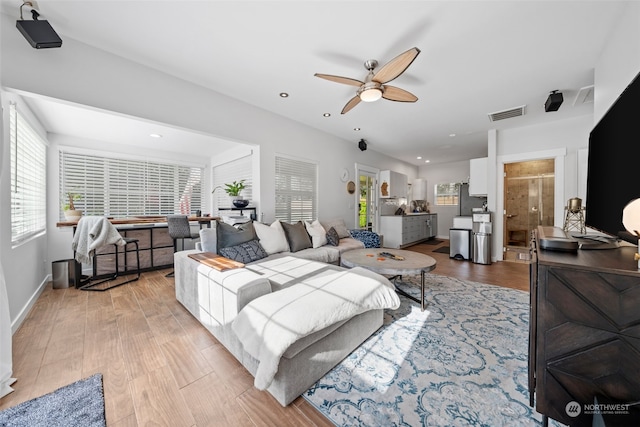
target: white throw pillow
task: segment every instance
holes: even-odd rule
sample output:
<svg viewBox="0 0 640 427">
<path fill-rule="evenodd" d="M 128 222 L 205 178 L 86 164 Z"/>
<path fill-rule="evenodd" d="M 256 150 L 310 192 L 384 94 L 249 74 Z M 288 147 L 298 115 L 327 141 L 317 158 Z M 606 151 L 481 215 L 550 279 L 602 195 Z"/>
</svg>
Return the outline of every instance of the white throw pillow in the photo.
<svg viewBox="0 0 640 427">
<path fill-rule="evenodd" d="M 308 234 L 311 236 L 313 248 L 317 248 L 323 246 L 327 244 L 326 231 L 319 221 L 315 220 L 314 222 L 305 221 L 305 226 Z"/>
<path fill-rule="evenodd" d="M 290 251 L 289 244 L 288 244 L 284 230 L 279 220 L 275 220 L 270 226 L 258 222 L 254 222 L 254 228 L 260 242 L 266 253 L 270 255 L 281 252 L 286 252 Z"/>
</svg>

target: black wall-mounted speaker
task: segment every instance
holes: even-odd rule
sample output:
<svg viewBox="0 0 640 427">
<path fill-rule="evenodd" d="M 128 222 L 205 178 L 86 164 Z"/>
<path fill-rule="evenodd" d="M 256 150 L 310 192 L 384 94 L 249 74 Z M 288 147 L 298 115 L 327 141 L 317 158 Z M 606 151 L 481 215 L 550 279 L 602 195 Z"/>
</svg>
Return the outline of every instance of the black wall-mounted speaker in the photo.
<svg viewBox="0 0 640 427">
<path fill-rule="evenodd" d="M 358 144 L 358 146 L 361 151 L 365 151 L 367 148 L 367 144 L 365 140 L 363 139 L 361 139 Z"/>
<path fill-rule="evenodd" d="M 563 102 L 563 95 L 561 92 L 553 91 L 549 96 L 546 102 L 545 103 L 545 112 L 556 111 L 558 110 Z"/>
<path fill-rule="evenodd" d="M 18 20 L 16 26 L 31 45 L 33 47 L 38 49 L 45 48 L 52 48 L 61 47 L 62 43 L 61 39 L 49 23 L 45 20 Z"/>
</svg>

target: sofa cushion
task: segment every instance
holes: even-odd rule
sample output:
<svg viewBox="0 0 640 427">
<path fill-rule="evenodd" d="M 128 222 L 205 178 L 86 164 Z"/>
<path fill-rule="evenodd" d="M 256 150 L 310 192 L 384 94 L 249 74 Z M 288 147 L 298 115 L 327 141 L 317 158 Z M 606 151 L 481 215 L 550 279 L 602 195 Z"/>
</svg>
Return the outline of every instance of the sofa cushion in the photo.
<svg viewBox="0 0 640 427">
<path fill-rule="evenodd" d="M 317 220 L 311 222 L 305 220 L 305 227 L 308 233 L 311 238 L 313 248 L 318 248 L 327 244 L 326 231 L 319 221 Z"/>
<path fill-rule="evenodd" d="M 284 230 L 279 220 L 275 220 L 270 226 L 258 222 L 254 222 L 254 228 L 257 236 L 261 244 L 265 251 L 269 255 L 282 252 L 288 252 L 290 249 Z"/>
<path fill-rule="evenodd" d="M 267 254 L 261 245 L 258 240 L 251 240 L 251 241 L 242 243 L 238 245 L 226 247 L 220 249 L 220 255 L 233 260 L 246 264 L 267 257 Z"/>
<path fill-rule="evenodd" d="M 199 231 L 200 239 L 200 245 L 198 249 L 205 252 L 218 253 L 217 248 L 217 238 L 216 227 L 214 223 L 214 226 L 210 228 L 204 228 Z"/>
<path fill-rule="evenodd" d="M 312 248 L 312 243 L 304 225 L 301 221 L 296 222 L 295 224 L 281 223 L 284 230 L 291 252 L 297 252 L 304 249 L 308 248 Z"/>
<path fill-rule="evenodd" d="M 300 352 L 321 339 L 332 333 L 343 325 L 347 322 L 347 320 L 343 320 L 313 333 L 302 338 L 291 345 L 283 355 L 283 357 L 290 359 L 296 356 Z"/>
<path fill-rule="evenodd" d="M 254 228 L 253 223 L 244 224 L 238 228 L 217 220 L 216 224 L 217 244 L 218 254 L 222 248 L 234 246 L 257 239 Z"/>
<path fill-rule="evenodd" d="M 320 221 L 324 229 L 328 230 L 332 227 L 334 228 L 340 238 L 344 238 L 351 237 L 344 221 L 341 217 L 333 220 L 325 221 Z"/>
<path fill-rule="evenodd" d="M 318 261 L 324 263 L 333 264 L 338 262 L 340 258 L 340 252 L 337 246 L 336 247 L 329 245 L 325 245 L 318 248 L 307 248 L 292 254 L 292 256 L 303 259 L 307 260 Z"/>
<path fill-rule="evenodd" d="M 364 243 L 360 241 L 353 238 L 344 238 L 339 240 L 339 244 L 336 248 L 339 252 L 341 254 L 345 252 L 350 250 L 363 249 L 364 247 Z"/>
<path fill-rule="evenodd" d="M 338 234 L 334 227 L 331 227 L 327 232 L 326 236 L 327 240 L 328 243 L 333 246 L 338 246 L 340 239 Z"/>
</svg>

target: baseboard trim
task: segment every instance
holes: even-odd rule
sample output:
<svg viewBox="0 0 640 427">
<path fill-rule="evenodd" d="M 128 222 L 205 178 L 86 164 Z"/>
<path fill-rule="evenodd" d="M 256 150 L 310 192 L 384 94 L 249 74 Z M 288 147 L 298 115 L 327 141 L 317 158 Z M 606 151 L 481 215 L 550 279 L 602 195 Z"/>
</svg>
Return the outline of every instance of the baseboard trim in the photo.
<svg viewBox="0 0 640 427">
<path fill-rule="evenodd" d="M 44 290 L 48 282 L 52 280 L 52 277 L 49 273 L 44 279 L 37 289 L 19 313 L 17 317 L 12 321 L 11 326 L 12 335 L 15 333 L 24 321 L 32 308 L 35 304 L 37 300 Z"/>
</svg>

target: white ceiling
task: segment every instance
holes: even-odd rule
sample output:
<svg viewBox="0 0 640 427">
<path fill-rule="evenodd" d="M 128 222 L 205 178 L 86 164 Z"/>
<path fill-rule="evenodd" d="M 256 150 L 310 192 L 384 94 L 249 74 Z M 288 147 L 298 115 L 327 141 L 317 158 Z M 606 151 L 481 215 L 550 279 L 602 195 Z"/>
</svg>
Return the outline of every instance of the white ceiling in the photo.
<svg viewBox="0 0 640 427">
<path fill-rule="evenodd" d="M 626 2 L 605 1 L 299 1 L 69 1 L 39 0 L 40 11 L 62 37 L 73 38 L 335 135 L 354 145 L 363 137 L 371 148 L 419 166 L 426 158 L 434 162 L 457 161 L 486 155 L 488 129 L 515 127 L 592 113 L 593 103 L 573 103 L 579 89 L 594 83 L 594 66 Z M 315 72 L 364 79 L 366 72 L 363 62 L 375 58 L 382 64 L 415 45 L 422 53 L 393 84 L 411 92 L 420 99 L 414 104 L 380 100 L 374 103 L 362 103 L 343 116 L 339 112 L 354 93 L 356 88 L 313 77 Z M 109 141 L 133 140 L 136 132 L 148 136 L 150 123 L 132 121 L 119 115 L 104 119 L 104 113 L 53 104 L 51 100 L 40 100 L 33 104 L 50 131 Z M 526 104 L 526 116 L 491 123 L 486 114 Z M 558 112 L 545 113 L 543 105 L 551 89 L 564 93 L 564 102 Z M 2 1 L 2 12 L 16 15 L 20 1 Z M 287 99 L 279 97 L 280 92 L 290 93 Z M 117 126 L 113 120 L 128 120 Z"/>
</svg>

